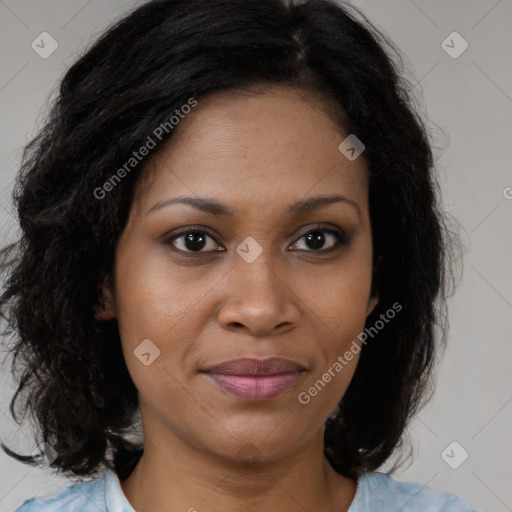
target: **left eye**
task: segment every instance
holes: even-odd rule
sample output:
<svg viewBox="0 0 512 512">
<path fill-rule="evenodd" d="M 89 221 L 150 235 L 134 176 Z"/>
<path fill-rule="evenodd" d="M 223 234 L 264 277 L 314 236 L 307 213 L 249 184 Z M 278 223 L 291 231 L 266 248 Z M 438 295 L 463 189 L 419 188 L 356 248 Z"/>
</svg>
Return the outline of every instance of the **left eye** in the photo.
<svg viewBox="0 0 512 512">
<path fill-rule="evenodd" d="M 313 247 L 313 251 L 306 251 L 309 252 L 318 252 L 327 253 L 333 251 L 341 245 L 347 245 L 349 241 L 344 232 L 336 230 L 323 228 L 317 228 L 309 231 L 300 237 L 298 241 L 291 247 L 297 246 L 301 240 L 305 240 L 306 244 Z M 326 249 L 319 249 L 324 245 L 326 238 L 326 234 L 334 240 L 334 241 L 330 248 Z"/>
</svg>

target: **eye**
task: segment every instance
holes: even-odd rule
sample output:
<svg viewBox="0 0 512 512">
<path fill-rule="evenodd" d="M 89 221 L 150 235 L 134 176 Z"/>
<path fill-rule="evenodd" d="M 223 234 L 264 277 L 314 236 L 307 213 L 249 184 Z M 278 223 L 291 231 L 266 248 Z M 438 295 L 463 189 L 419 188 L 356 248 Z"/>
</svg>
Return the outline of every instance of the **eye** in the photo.
<svg viewBox="0 0 512 512">
<path fill-rule="evenodd" d="M 205 231 L 196 229 L 192 230 L 188 230 L 172 236 L 165 241 L 166 244 L 171 245 L 179 251 L 188 253 L 203 252 L 210 252 L 215 251 L 220 252 L 225 251 L 213 248 L 218 245 L 214 238 Z M 208 243 L 208 239 L 213 242 Z M 206 250 L 201 250 L 206 248 Z"/>
<path fill-rule="evenodd" d="M 330 253 L 342 246 L 350 244 L 350 237 L 343 231 L 336 229 L 316 227 L 302 235 L 299 239 L 292 247 L 297 248 L 301 240 L 304 240 L 306 247 L 312 248 L 312 250 L 304 249 L 308 252 Z M 330 237 L 331 242 L 330 247 L 326 249 L 321 249 Z"/>
</svg>

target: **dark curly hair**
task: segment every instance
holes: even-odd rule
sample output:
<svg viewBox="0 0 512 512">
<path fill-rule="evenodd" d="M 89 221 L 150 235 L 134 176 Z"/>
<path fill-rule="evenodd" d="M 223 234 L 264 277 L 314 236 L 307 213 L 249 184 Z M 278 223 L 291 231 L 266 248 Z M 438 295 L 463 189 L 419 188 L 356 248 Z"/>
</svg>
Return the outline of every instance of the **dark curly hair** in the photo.
<svg viewBox="0 0 512 512">
<path fill-rule="evenodd" d="M 14 354 L 11 370 L 19 383 L 9 408 L 18 425 L 18 399 L 25 397 L 21 409 L 24 419 L 28 410 L 38 429 L 38 444 L 45 441 L 58 453 L 50 468 L 72 477 L 93 476 L 106 467 L 115 470 L 122 480 L 128 476 L 142 454 L 143 444 L 128 439 L 138 417 L 138 395 L 123 358 L 117 320 L 96 321 L 93 311 L 100 298 L 98 284 L 111 281 L 116 245 L 147 162 L 140 163 L 100 200 L 92 192 L 107 181 L 148 137 L 192 96 L 196 100 L 220 90 L 238 90 L 262 84 L 298 87 L 321 94 L 330 104 L 345 132 L 354 134 L 367 146 L 363 154 L 369 169 L 369 200 L 374 252 L 372 291 L 378 293 L 379 303 L 365 321 L 371 326 L 397 301 L 404 309 L 362 349 L 357 369 L 333 419 L 325 424 L 325 455 L 337 472 L 354 478 L 379 467 L 402 446 L 407 424 L 432 395 L 436 353 L 445 346 L 447 323 L 446 305 L 454 242 L 440 200 L 429 130 L 419 114 L 399 51 L 356 8 L 329 0 L 156 0 L 145 3 L 111 26 L 65 73 L 44 127 L 25 148 L 13 195 L 21 230 L 21 238 L 1 251 L 3 270 L 10 269 L 1 298 L 2 316 L 10 328 L 3 335 L 15 334 L 9 353 Z M 2 443 L 3 451 L 20 461 L 36 465 L 37 458 L 18 454 Z M 157 143 L 155 156 L 173 136 L 170 129 Z"/>
</svg>

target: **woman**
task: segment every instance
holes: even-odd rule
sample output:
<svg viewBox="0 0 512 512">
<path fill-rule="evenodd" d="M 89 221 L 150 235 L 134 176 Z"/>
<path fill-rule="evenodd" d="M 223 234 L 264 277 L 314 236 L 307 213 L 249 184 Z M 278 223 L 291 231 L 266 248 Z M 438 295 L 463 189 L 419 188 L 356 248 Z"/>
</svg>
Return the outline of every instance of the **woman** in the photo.
<svg viewBox="0 0 512 512">
<path fill-rule="evenodd" d="M 16 399 L 26 394 L 26 406 L 40 428 L 40 457 L 57 471 L 82 480 L 58 495 L 28 499 L 16 511 L 134 511 L 206 510 L 439 511 L 471 511 L 461 498 L 414 483 L 402 483 L 376 470 L 400 448 L 406 425 L 426 400 L 437 350 L 443 347 L 435 329 L 442 325 L 450 262 L 450 241 L 438 203 L 431 149 L 424 126 L 416 114 L 387 41 L 351 7 L 324 0 L 291 3 L 284 0 L 158 0 L 145 3 L 107 31 L 67 72 L 46 127 L 27 148 L 15 195 L 22 231 L 18 258 L 2 298 L 19 337 L 11 350 L 24 370 L 10 409 L 16 419 Z M 37 464 L 41 459 L 16 453 L 2 443 L 4 451 L 24 463 Z M 143 440 L 128 440 L 140 420 Z M 15 246 L 4 249 L 5 260 Z"/>
</svg>

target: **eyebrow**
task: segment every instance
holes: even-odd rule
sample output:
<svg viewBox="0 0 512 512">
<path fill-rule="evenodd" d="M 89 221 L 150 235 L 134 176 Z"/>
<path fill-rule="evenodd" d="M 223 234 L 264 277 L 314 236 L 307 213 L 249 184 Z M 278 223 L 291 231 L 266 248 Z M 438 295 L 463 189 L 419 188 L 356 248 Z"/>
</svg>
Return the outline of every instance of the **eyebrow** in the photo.
<svg viewBox="0 0 512 512">
<path fill-rule="evenodd" d="M 153 205 L 146 213 L 147 214 L 175 204 L 186 204 L 196 208 L 206 213 L 222 216 L 232 216 L 237 212 L 224 204 L 216 200 L 202 197 L 178 196 L 178 197 L 162 200 Z M 340 194 L 334 195 L 320 195 L 300 200 L 289 206 L 287 210 L 287 215 L 299 215 L 324 206 L 335 203 L 344 203 L 353 207 L 360 217 L 361 213 L 358 203 Z"/>
</svg>

